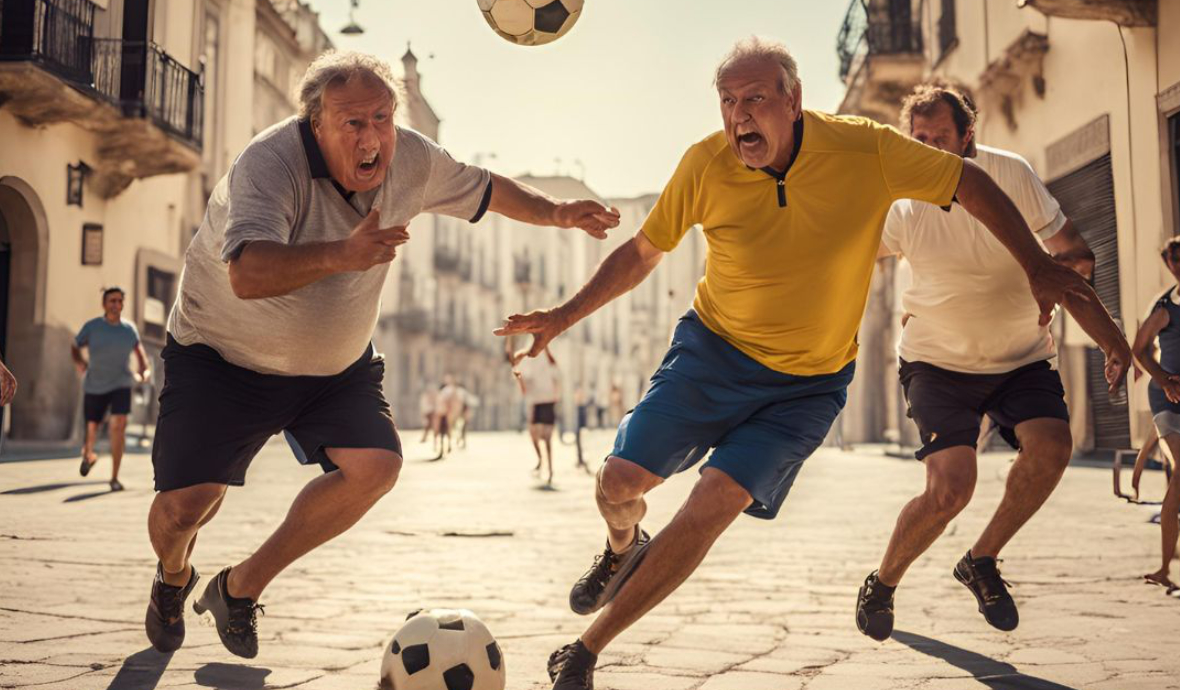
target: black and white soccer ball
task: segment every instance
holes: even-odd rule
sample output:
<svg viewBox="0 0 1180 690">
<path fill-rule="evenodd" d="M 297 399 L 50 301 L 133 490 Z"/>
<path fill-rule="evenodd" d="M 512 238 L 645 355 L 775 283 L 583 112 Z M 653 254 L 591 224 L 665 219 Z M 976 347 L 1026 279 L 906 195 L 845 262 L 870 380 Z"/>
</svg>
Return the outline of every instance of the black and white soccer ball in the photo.
<svg viewBox="0 0 1180 690">
<path fill-rule="evenodd" d="M 470 610 L 433 609 L 411 613 L 386 648 L 382 665 L 382 687 L 392 690 L 504 690 L 506 681 L 504 657 L 498 644 L 485 625 Z"/>
<path fill-rule="evenodd" d="M 546 44 L 562 36 L 570 30 L 581 14 L 584 0 L 477 0 L 480 10 L 492 29 L 503 38 L 518 45 L 531 46 Z"/>
</svg>

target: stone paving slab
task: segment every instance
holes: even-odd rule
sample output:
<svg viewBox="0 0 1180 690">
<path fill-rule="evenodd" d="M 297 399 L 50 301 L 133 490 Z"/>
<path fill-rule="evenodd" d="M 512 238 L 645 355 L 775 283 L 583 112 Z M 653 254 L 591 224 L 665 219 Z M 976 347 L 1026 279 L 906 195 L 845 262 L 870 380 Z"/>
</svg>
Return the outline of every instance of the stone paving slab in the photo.
<svg viewBox="0 0 1180 690">
<path fill-rule="evenodd" d="M 505 648 L 510 690 L 546 690 L 544 663 L 551 650 L 575 638 L 588 622 L 567 611 L 568 588 L 602 547 L 603 531 L 593 503 L 591 477 L 572 471 L 572 448 L 558 445 L 558 491 L 541 491 L 528 473 L 534 459 L 525 435 L 473 434 L 470 449 L 433 464 L 411 433 L 401 483 L 353 530 L 305 558 L 277 579 L 264 597 L 260 656 L 247 662 L 227 654 L 209 624 L 189 611 L 187 644 L 172 656 L 150 650 L 141 623 L 155 563 L 144 527 L 151 498 L 149 456 L 136 454 L 125 460 L 124 493 L 105 493 L 105 463 L 88 479 L 77 477 L 74 459 L 0 465 L 0 687 L 57 690 L 150 690 L 158 688 L 373 690 L 384 644 L 409 611 L 430 607 L 467 607 L 482 616 Z M 1021 627 L 1008 635 L 985 626 L 970 595 L 949 574 L 994 510 L 1005 482 L 1008 456 L 995 454 L 982 459 L 974 502 L 912 569 L 897 596 L 897 635 L 881 645 L 857 633 L 852 616 L 857 587 L 879 560 L 898 510 L 923 484 L 922 466 L 869 450 L 850 454 L 824 449 L 808 462 L 777 522 L 739 519 L 689 582 L 605 652 L 596 679 L 599 690 L 977 690 L 981 688 L 1041 690 L 1180 690 L 1180 601 L 1137 581 L 1155 566 L 1159 538 L 1150 507 L 1129 505 L 1111 498 L 1107 471 L 1071 467 L 1054 498 L 1005 552 L 1004 572 L 1021 607 Z M 200 536 L 194 563 L 205 578 L 246 555 L 278 524 L 295 494 L 316 472 L 295 464 L 283 442 L 274 442 L 257 459 L 244 489 L 232 489 L 223 509 Z M 695 472 L 673 479 L 651 495 L 648 527 L 659 529 L 687 495 Z M 598 431 L 587 440 L 591 458 L 606 454 L 612 436 Z M 1162 482 L 1154 472 L 1143 481 L 1158 493 Z"/>
</svg>

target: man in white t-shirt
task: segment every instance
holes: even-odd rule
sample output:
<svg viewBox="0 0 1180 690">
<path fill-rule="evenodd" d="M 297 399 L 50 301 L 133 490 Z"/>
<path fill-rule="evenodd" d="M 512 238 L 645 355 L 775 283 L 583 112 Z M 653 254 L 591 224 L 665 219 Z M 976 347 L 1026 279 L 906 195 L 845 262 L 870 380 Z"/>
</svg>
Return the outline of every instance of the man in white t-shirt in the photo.
<svg viewBox="0 0 1180 690">
<path fill-rule="evenodd" d="M 436 399 L 435 414 L 435 433 L 438 456 L 434 459 L 440 460 L 452 451 L 451 434 L 454 422 L 454 409 L 459 396 L 459 390 L 451 374 L 446 374 Z"/>
<path fill-rule="evenodd" d="M 517 379 L 528 410 L 530 435 L 538 460 L 534 472 L 539 474 L 543 464 L 547 463 L 547 487 L 553 485 L 552 447 L 551 443 L 556 417 L 556 404 L 560 396 L 560 376 L 556 361 L 547 347 L 541 357 L 527 357 L 527 350 L 520 351 L 513 357 L 514 367 L 513 372 Z"/>
<path fill-rule="evenodd" d="M 977 541 L 955 567 L 952 575 L 971 590 L 986 621 L 1000 630 L 1013 630 L 1018 624 L 1017 609 L 996 566 L 998 553 L 1053 492 L 1069 461 L 1073 448 L 1063 387 L 1054 365 L 1057 350 L 1050 332 L 1029 292 L 1024 272 L 1011 255 L 978 221 L 956 204 L 944 209 L 921 201 L 895 201 L 885 222 L 881 255 L 903 255 L 912 265 L 913 282 L 901 297 L 906 314 L 899 346 L 901 380 L 911 417 L 917 424 L 923 446 L 915 455 L 927 465 L 926 489 L 902 510 L 879 569 L 868 576 L 857 600 L 857 625 L 862 632 L 880 641 L 889 638 L 893 628 L 893 592 L 910 564 L 924 552 L 971 499 L 976 479 L 976 445 L 984 415 L 992 419 L 1005 439 L 1019 452 L 1008 476 L 1007 489 L 997 511 Z M 974 145 L 975 105 L 959 91 L 944 85 L 922 85 L 905 100 L 901 117 L 916 140 L 975 160 L 1014 202 L 1029 226 L 1057 260 L 1088 276 L 1095 265 L 1093 254 L 1026 161 L 1015 153 Z M 1112 333 L 1100 345 L 1123 368 L 1130 360 L 1126 340 Z M 1114 377 L 1116 389 L 1126 370 Z"/>
</svg>

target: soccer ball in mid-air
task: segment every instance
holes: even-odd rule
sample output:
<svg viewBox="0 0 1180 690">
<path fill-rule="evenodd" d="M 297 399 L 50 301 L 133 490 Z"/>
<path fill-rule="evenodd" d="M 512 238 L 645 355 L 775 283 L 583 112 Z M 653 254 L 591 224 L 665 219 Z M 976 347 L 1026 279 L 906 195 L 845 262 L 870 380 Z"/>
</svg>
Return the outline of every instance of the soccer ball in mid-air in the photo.
<svg viewBox="0 0 1180 690">
<path fill-rule="evenodd" d="M 476 0 L 484 17 L 493 30 L 507 40 L 519 45 L 532 46 L 545 44 L 555 40 L 569 31 L 580 16 L 584 0 Z"/>
<path fill-rule="evenodd" d="M 382 665 L 381 687 L 393 690 L 504 690 L 506 681 L 504 658 L 500 647 L 487 628 L 470 610 L 433 609 L 411 613 L 386 648 Z"/>
</svg>

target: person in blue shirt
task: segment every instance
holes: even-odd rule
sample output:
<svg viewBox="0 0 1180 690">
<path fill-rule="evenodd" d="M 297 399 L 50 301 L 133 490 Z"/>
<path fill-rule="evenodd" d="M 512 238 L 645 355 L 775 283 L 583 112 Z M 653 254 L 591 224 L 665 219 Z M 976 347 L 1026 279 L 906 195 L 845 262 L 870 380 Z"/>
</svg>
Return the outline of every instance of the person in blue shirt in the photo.
<svg viewBox="0 0 1180 690">
<path fill-rule="evenodd" d="M 131 388 L 135 383 L 147 380 L 151 370 L 135 325 L 121 317 L 126 294 L 119 287 L 112 287 L 103 291 L 104 315 L 90 320 L 82 327 L 71 347 L 72 356 L 79 373 L 84 375 L 84 412 L 87 428 L 80 469 L 81 476 L 87 476 L 98 457 L 93 448 L 98 429 L 109 411 L 110 415 L 109 437 L 112 462 L 111 491 L 119 491 L 124 488 L 118 478 L 125 442 L 125 431 L 131 400 Z M 133 376 L 129 363 L 132 352 L 137 357 L 138 373 Z M 88 358 L 82 352 L 87 349 Z"/>
</svg>

